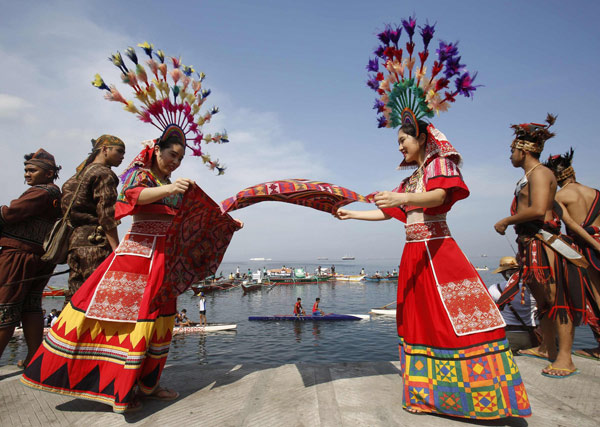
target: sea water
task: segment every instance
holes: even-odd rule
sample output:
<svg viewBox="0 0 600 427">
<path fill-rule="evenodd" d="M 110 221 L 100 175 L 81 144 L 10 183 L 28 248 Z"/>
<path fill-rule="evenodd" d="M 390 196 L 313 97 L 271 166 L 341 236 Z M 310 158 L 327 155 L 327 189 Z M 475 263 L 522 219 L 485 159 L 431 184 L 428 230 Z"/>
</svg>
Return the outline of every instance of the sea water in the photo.
<svg viewBox="0 0 600 427">
<path fill-rule="evenodd" d="M 363 282 L 327 282 L 315 284 L 287 285 L 276 285 L 246 294 L 239 288 L 206 294 L 207 320 L 212 323 L 237 323 L 237 330 L 205 334 L 193 333 L 174 335 L 167 364 L 193 363 L 200 364 L 239 364 L 244 363 L 271 364 L 305 362 L 312 363 L 325 363 L 351 361 L 383 361 L 398 360 L 398 341 L 394 317 L 372 316 L 370 320 L 322 322 L 271 321 L 267 322 L 248 321 L 248 316 L 282 314 L 292 314 L 296 299 L 300 296 L 306 313 L 310 312 L 316 297 L 321 299 L 320 308 L 327 313 L 350 314 L 367 314 L 371 309 L 384 306 L 395 301 L 397 285 L 395 281 Z M 358 274 L 363 267 L 367 274 L 391 271 L 398 268 L 398 259 L 360 259 L 343 261 L 339 258 L 324 260 L 279 260 L 224 262 L 219 269 L 225 276 L 239 268 L 241 273 L 265 268 L 300 267 L 311 273 L 319 266 L 330 268 L 334 264 L 337 273 Z M 22 335 L 12 339 L 0 360 L 0 365 L 15 363 L 27 354 Z M 490 268 L 479 273 L 488 287 L 504 279 L 491 273 L 498 264 L 498 257 L 476 257 L 471 260 L 475 266 Z M 193 321 L 199 321 L 198 298 L 189 290 L 178 298 L 178 308 L 187 310 L 188 317 Z M 578 327 L 576 331 L 574 348 L 595 347 L 595 342 L 588 327 Z M 43 306 L 49 313 L 52 308 L 62 309 L 63 298 L 43 298 Z M 50 286 L 66 287 L 66 276 L 58 276 L 51 279 Z"/>
</svg>

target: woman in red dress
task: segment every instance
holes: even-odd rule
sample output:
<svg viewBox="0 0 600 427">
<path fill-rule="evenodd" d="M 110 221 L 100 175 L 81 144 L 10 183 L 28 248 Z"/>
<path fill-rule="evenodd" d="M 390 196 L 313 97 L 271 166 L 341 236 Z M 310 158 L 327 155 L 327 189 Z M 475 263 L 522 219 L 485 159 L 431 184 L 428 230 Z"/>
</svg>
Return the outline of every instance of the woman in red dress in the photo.
<svg viewBox="0 0 600 427">
<path fill-rule="evenodd" d="M 109 92 L 107 99 L 125 103 L 128 111 L 133 112 L 162 131 L 160 139 L 148 142 L 122 176 L 124 183 L 116 205 L 116 219 L 133 214 L 133 223 L 118 247 L 96 270 L 73 296 L 26 369 L 22 379 L 23 383 L 34 388 L 111 404 L 115 413 L 138 409 L 142 406 L 139 397 L 173 401 L 179 393 L 159 386 L 159 381 L 168 355 L 176 311 L 176 298 L 193 283 L 215 272 L 234 231 L 243 225 L 226 214 L 188 178 L 180 178 L 171 184 L 169 177 L 180 165 L 187 147 L 220 174 L 225 170 L 200 150 L 200 142 L 227 142 L 226 134 L 203 135 L 198 124 L 207 122 L 218 109 L 214 106 L 211 112 L 200 116 L 200 106 L 211 91 L 201 89 L 201 80 L 191 79 L 191 67 L 186 67 L 174 58 L 172 71 L 168 74 L 164 54 L 159 50 L 156 55 L 161 63 L 156 63 L 152 56 L 152 45 L 146 43 L 141 46 L 151 59 L 147 63 L 157 79 L 150 84 L 133 48 L 128 49 L 128 56 L 136 66 L 136 74 L 126 68 L 120 55 L 113 55 L 113 62 L 121 69 L 143 105 L 137 106 L 123 98 L 113 85 L 109 88 L 98 75 L 93 84 Z M 144 87 L 136 80 L 136 76 L 146 82 Z M 169 87 L 167 76 L 173 79 L 173 87 Z M 184 92 L 191 87 L 194 93 Z M 168 97 L 173 92 L 173 101 Z"/>
<path fill-rule="evenodd" d="M 505 336 L 503 319 L 477 272 L 452 238 L 446 222 L 446 215 L 454 203 L 469 196 L 469 191 L 458 168 L 462 158 L 442 133 L 420 118 L 433 116 L 434 111 L 445 111 L 449 98 L 461 93 L 468 95 L 474 90 L 471 77 L 466 73 L 457 76 L 457 93 L 447 93 L 442 100 L 438 92 L 445 86 L 435 84 L 436 75 L 445 67 L 450 68 L 457 52 L 455 47 L 441 43 L 431 77 L 421 74 L 418 80 L 410 78 L 415 62 L 412 55 L 415 20 L 411 17 L 402 24 L 410 39 L 406 46 L 411 58 L 402 60 L 402 51 L 398 49 L 399 28 L 389 27 L 378 37 L 385 43 L 378 51 L 382 56 L 387 77 L 378 71 L 378 60 L 369 61 L 368 70 L 379 73 L 368 83 L 381 95 L 375 105 L 383 115 L 379 120 L 381 126 L 399 127 L 398 136 L 399 150 L 405 156 L 400 168 L 417 168 L 396 190 L 376 193 L 374 199 L 379 209 L 368 211 L 337 210 L 339 219 L 384 220 L 395 218 L 406 223 L 406 242 L 400 264 L 397 298 L 397 325 L 402 373 L 404 382 L 403 407 L 411 413 L 423 412 L 478 419 L 530 416 L 531 412 L 524 385 Z M 426 25 L 421 29 L 426 49 L 419 53 L 423 73 L 423 63 L 428 55 L 427 47 L 433 33 L 433 26 Z M 454 77 L 451 72 L 438 79 Z"/>
<path fill-rule="evenodd" d="M 185 151 L 185 145 L 179 136 L 172 134 L 145 148 L 136 160 L 142 164 L 131 171 L 120 194 L 116 209 L 116 219 L 133 214 L 133 224 L 117 248 L 88 279 L 65 308 L 25 372 L 22 382 L 35 388 L 109 403 L 117 413 L 140 405 L 135 396 L 137 384 L 140 394 L 163 400 L 171 400 L 179 397 L 177 392 L 159 387 L 159 379 L 168 355 L 177 301 L 172 300 L 155 311 L 150 311 L 150 303 L 160 288 L 164 274 L 164 259 L 166 232 L 181 203 L 182 196 L 194 182 L 186 178 L 180 178 L 171 184 L 169 175 L 179 167 Z"/>
</svg>

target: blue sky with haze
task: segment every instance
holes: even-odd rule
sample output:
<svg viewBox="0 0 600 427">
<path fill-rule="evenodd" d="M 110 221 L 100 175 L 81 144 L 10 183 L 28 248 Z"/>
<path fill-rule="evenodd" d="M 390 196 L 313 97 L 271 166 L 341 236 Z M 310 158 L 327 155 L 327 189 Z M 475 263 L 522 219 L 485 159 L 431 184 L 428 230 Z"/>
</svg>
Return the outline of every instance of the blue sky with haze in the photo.
<svg viewBox="0 0 600 427">
<path fill-rule="evenodd" d="M 463 155 L 465 178 L 472 196 L 456 205 L 448 218 L 453 234 L 467 254 L 509 255 L 508 242 L 493 231 L 492 225 L 508 212 L 514 184 L 522 174 L 509 164 L 510 123 L 543 120 L 547 112 L 557 113 L 556 137 L 547 144 L 543 157 L 575 147 L 575 166 L 580 181 L 598 188 L 598 137 L 595 129 L 599 111 L 600 37 L 596 22 L 600 9 L 596 1 L 419 1 L 393 1 L 377 4 L 364 1 L 188 1 L 18 2 L 1 0 L 0 5 L 0 122 L 1 136 L 0 203 L 6 203 L 26 189 L 22 176 L 22 155 L 43 146 L 55 155 L 62 167 L 60 186 L 90 150 L 89 139 L 104 133 L 116 134 L 127 142 L 126 165 L 139 150 L 139 141 L 157 137 L 153 127 L 142 123 L 117 105 L 103 100 L 101 92 L 89 85 L 96 71 L 108 82 L 119 83 L 118 70 L 105 59 L 112 53 L 146 40 L 207 74 L 205 85 L 213 90 L 209 101 L 222 109 L 208 129 L 227 129 L 232 143 L 207 150 L 228 165 L 227 173 L 219 178 L 190 156 L 173 176 L 190 176 L 217 201 L 258 182 L 288 178 L 307 178 L 339 184 L 363 194 L 395 187 L 407 172 L 394 170 L 401 160 L 393 129 L 378 129 L 373 109 L 374 93 L 366 85 L 365 65 L 377 43 L 375 33 L 415 12 L 418 24 L 437 23 L 435 40 L 459 41 L 460 53 L 469 70 L 479 72 L 476 83 L 482 84 L 472 99 L 459 98 L 451 110 L 432 120 Z M 338 221 L 324 213 L 291 205 L 264 203 L 233 213 L 247 224 L 235 237 L 225 258 L 233 261 L 256 257 L 312 259 L 322 255 L 334 259 L 350 253 L 358 258 L 399 257 L 404 241 L 404 228 L 395 220 L 377 223 Z"/>
</svg>

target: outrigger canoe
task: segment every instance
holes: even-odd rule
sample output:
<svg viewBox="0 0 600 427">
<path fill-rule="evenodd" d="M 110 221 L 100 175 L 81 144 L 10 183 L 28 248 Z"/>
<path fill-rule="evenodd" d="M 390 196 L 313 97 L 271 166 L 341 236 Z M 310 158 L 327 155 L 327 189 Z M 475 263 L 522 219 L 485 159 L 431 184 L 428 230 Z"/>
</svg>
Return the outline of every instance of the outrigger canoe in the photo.
<svg viewBox="0 0 600 427">
<path fill-rule="evenodd" d="M 268 285 L 258 284 L 243 284 L 242 282 L 241 286 L 242 290 L 243 290 L 244 294 L 252 291 L 258 290 Z"/>
<path fill-rule="evenodd" d="M 373 309 L 369 312 L 372 314 L 388 316 L 396 316 L 396 309 Z"/>
<path fill-rule="evenodd" d="M 302 316 L 288 315 L 255 316 L 247 318 L 251 321 L 282 321 L 286 320 L 293 321 L 348 321 L 367 320 L 371 317 L 369 315 L 355 314 L 338 314 L 333 313 L 319 316 L 306 315 Z"/>
<path fill-rule="evenodd" d="M 178 326 L 174 327 L 173 331 L 173 335 L 177 334 L 186 333 L 202 333 L 224 331 L 233 330 L 237 329 L 237 324 L 220 324 L 216 323 L 214 324 L 209 324 L 205 326 L 196 325 L 190 326 Z"/>
<path fill-rule="evenodd" d="M 384 276 L 368 276 L 364 279 L 367 281 L 375 282 L 384 281 L 394 281 L 398 280 L 398 275 L 392 275 L 386 276 L 388 275 Z"/>
<path fill-rule="evenodd" d="M 337 281 L 341 281 L 358 282 L 363 281 L 366 276 L 367 275 L 346 275 L 341 274 L 334 276 L 333 280 Z"/>
</svg>

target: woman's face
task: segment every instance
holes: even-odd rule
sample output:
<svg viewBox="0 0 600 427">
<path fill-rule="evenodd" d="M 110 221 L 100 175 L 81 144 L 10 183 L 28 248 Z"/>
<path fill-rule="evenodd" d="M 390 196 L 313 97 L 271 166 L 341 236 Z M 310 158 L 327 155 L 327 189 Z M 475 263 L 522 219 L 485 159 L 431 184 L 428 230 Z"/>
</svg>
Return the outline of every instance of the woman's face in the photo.
<svg viewBox="0 0 600 427">
<path fill-rule="evenodd" d="M 160 173 L 165 176 L 170 176 L 173 171 L 177 169 L 180 165 L 185 153 L 185 146 L 178 144 L 174 144 L 169 147 L 161 150 L 158 145 L 155 148 L 156 161 L 156 165 Z"/>
<path fill-rule="evenodd" d="M 417 138 L 405 133 L 401 130 L 399 130 L 398 135 L 399 151 L 404 155 L 406 162 L 411 163 L 419 163 L 419 160 L 422 158 L 421 153 L 424 152 L 424 135 Z"/>
</svg>

